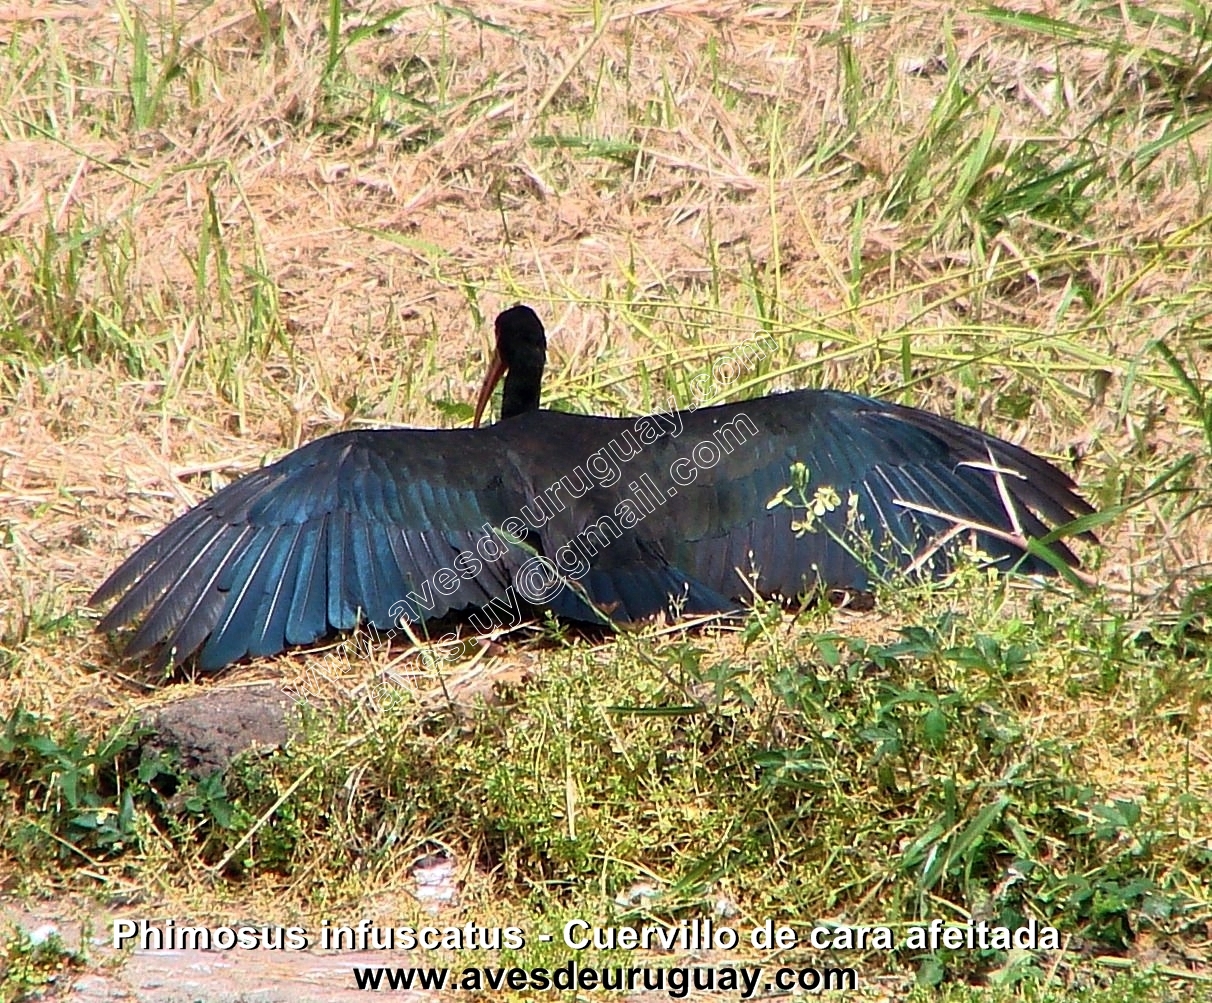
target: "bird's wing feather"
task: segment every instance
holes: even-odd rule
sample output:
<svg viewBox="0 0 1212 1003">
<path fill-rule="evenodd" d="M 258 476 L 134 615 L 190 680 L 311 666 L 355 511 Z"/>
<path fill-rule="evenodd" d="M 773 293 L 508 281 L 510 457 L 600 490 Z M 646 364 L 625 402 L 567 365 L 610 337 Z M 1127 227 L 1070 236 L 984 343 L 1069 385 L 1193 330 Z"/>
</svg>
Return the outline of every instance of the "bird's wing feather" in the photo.
<svg viewBox="0 0 1212 1003">
<path fill-rule="evenodd" d="M 179 664 L 197 651 L 202 668 L 216 668 L 248 655 L 271 655 L 291 644 L 312 643 L 334 629 L 349 629 L 362 622 L 387 630 L 402 616 L 410 620 L 437 617 L 505 595 L 515 569 L 528 557 L 524 549 L 496 540 L 504 555 L 446 595 L 432 578 L 463 550 L 473 550 L 485 524 L 496 526 L 524 502 L 514 485 L 493 432 L 394 430 L 344 432 L 312 442 L 269 466 L 246 475 L 180 517 L 136 551 L 92 596 L 93 604 L 120 597 L 99 626 L 108 631 L 147 615 L 127 645 L 129 654 L 159 648 L 161 662 Z"/>
<path fill-rule="evenodd" d="M 756 572 L 760 591 L 792 596 L 823 582 L 833 588 L 863 590 L 871 587 L 870 571 L 907 566 L 962 522 L 1038 538 L 1052 527 L 1093 511 L 1061 470 L 1018 446 L 929 413 L 834 391 L 801 391 L 684 414 L 682 435 L 653 447 L 646 461 L 669 482 L 668 469 L 675 457 L 691 457 L 697 443 L 709 441 L 719 449 L 721 461 L 710 469 L 697 468 L 694 483 L 678 487 L 676 517 L 663 510 L 650 529 L 664 558 L 708 588 L 742 600 L 748 593 L 741 576 Z M 805 514 L 780 506 L 767 510 L 767 502 L 790 481 L 790 466 L 797 461 L 808 467 L 808 499 L 824 486 L 836 490 L 841 505 L 818 520 L 815 530 L 795 536 L 790 523 Z M 998 534 L 977 532 L 975 543 L 1001 567 L 1036 572 L 1049 570 L 1047 564 Z M 740 443 L 718 433 L 743 414 L 761 433 Z M 1053 550 L 1063 561 L 1077 563 L 1072 551 L 1061 542 Z M 950 551 L 934 554 L 933 569 L 949 567 Z"/>
</svg>

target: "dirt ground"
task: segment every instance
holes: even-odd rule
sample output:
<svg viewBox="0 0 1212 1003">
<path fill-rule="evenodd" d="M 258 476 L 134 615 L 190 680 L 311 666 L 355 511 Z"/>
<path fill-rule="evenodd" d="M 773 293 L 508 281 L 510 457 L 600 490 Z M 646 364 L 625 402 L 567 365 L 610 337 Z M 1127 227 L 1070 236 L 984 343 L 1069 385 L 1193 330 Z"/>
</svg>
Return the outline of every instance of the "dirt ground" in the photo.
<svg viewBox="0 0 1212 1003">
<path fill-rule="evenodd" d="M 133 1003 L 347 1003 L 366 998 L 365 992 L 353 989 L 352 969 L 356 966 L 408 965 L 416 962 L 403 953 L 346 951 L 326 953 L 308 951 L 285 953 L 189 950 L 115 950 L 112 945 L 112 922 L 139 915 L 135 910 L 104 912 L 93 903 L 60 902 L 39 911 L 0 906 L 0 923 L 15 925 L 31 933 L 53 927 L 69 949 L 83 948 L 88 963 L 66 970 L 39 998 L 94 1003 L 129 1001 Z M 436 999 L 436 993 L 392 991 L 392 998 L 406 1001 Z M 92 930 L 85 945 L 80 942 L 85 930 Z"/>
</svg>

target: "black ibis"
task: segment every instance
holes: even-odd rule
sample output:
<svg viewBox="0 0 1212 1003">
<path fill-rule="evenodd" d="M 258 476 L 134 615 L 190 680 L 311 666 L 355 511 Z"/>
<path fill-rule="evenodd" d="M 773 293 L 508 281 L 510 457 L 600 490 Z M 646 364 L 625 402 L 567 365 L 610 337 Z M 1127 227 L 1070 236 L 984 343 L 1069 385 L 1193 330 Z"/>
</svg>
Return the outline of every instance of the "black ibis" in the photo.
<svg viewBox="0 0 1212 1003">
<path fill-rule="evenodd" d="M 921 567 L 936 573 L 950 567 L 957 540 L 968 539 L 998 568 L 1045 574 L 1053 568 L 1028 541 L 1093 510 L 1064 472 L 1020 447 L 931 413 L 833 390 L 801 390 L 730 404 L 627 419 L 539 410 L 547 341 L 536 312 L 520 304 L 497 316 L 495 352 L 476 405 L 475 428 L 454 430 L 375 429 L 331 433 L 241 478 L 179 517 L 130 556 L 90 598 L 93 605 L 120 597 L 98 626 L 105 632 L 144 618 L 126 645 L 128 655 L 155 650 L 162 665 L 177 665 L 196 654 L 199 668 L 211 671 L 248 656 L 268 656 L 364 624 L 379 630 L 466 613 L 481 629 L 543 612 L 579 621 L 633 621 L 661 613 L 736 610 L 756 592 L 790 598 L 819 589 L 868 591 L 872 574 Z M 815 518 L 771 501 L 788 485 L 794 467 Z M 506 374 L 499 423 L 477 427 L 500 375 Z M 1063 542 L 1051 542 L 1054 561 L 1076 566 L 1076 557 Z"/>
</svg>

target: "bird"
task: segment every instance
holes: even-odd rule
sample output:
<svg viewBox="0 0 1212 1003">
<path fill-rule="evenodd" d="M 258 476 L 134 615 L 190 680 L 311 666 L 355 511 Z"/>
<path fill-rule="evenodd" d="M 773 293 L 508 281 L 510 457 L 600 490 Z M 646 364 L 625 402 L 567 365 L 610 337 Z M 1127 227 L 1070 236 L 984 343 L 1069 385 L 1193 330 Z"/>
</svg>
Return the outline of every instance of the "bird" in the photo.
<svg viewBox="0 0 1212 1003">
<path fill-rule="evenodd" d="M 117 600 L 96 626 L 105 633 L 137 623 L 124 648 L 127 656 L 150 654 L 159 668 L 177 667 L 192 659 L 200 671 L 214 671 L 247 658 L 269 656 L 363 626 L 380 632 L 462 616 L 479 630 L 546 613 L 574 622 L 619 624 L 659 616 L 738 611 L 758 595 L 791 599 L 825 591 L 869 593 L 880 578 L 899 570 L 940 575 L 953 566 L 965 540 L 999 570 L 1046 574 L 1080 561 L 1055 530 L 1094 511 L 1067 473 L 1024 448 L 930 412 L 833 389 L 800 389 L 737 402 L 625 418 L 539 409 L 548 340 L 536 311 L 519 303 L 495 320 L 495 344 L 469 429 L 376 428 L 341 431 L 316 439 L 227 485 L 141 544 L 89 598 L 93 607 Z M 483 427 L 482 417 L 503 375 L 500 421 Z"/>
</svg>

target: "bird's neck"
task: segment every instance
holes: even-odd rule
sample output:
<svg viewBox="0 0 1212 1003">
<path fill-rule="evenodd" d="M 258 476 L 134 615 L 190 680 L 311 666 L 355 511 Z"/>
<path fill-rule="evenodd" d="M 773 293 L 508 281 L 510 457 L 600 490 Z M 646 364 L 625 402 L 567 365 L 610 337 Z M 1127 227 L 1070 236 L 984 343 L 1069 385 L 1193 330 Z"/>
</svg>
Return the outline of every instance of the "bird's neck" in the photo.
<svg viewBox="0 0 1212 1003">
<path fill-rule="evenodd" d="M 500 418 L 504 420 L 539 408 L 542 371 L 529 371 L 525 369 L 511 369 L 507 374 L 504 382 Z"/>
</svg>

